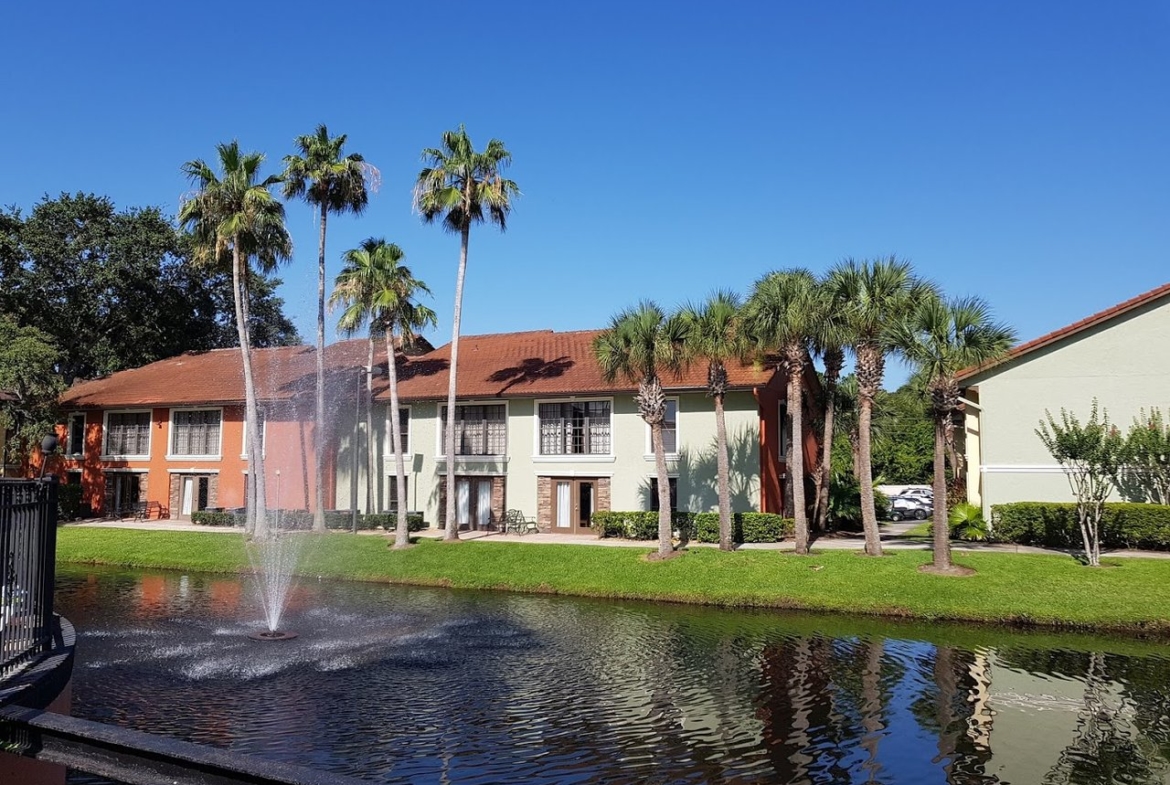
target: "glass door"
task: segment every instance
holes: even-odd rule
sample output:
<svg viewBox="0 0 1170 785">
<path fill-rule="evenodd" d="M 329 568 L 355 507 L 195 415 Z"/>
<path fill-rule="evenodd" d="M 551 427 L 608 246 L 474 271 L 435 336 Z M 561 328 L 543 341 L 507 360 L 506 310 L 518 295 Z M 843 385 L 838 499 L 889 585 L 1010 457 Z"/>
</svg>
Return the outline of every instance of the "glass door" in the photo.
<svg viewBox="0 0 1170 785">
<path fill-rule="evenodd" d="M 587 533 L 592 531 L 591 517 L 596 508 L 596 479 L 557 479 L 553 481 L 554 491 L 554 531 L 562 533 Z"/>
</svg>

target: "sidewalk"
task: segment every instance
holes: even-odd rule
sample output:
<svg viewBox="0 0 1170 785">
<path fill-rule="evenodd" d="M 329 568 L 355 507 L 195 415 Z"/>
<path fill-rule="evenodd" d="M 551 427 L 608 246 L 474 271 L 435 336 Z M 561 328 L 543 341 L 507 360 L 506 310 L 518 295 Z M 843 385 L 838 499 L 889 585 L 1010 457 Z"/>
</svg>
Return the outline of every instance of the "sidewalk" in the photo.
<svg viewBox="0 0 1170 785">
<path fill-rule="evenodd" d="M 576 535 L 540 532 L 523 534 L 476 531 L 464 531 L 459 534 L 462 541 L 507 542 L 547 545 L 572 544 L 612 547 L 653 548 L 657 542 L 607 538 L 599 539 L 592 535 Z M 242 535 L 242 528 L 195 525 L 184 520 L 161 520 L 149 521 L 116 520 L 112 521 L 84 521 L 63 524 L 68 527 L 185 531 Z M 881 524 L 880 529 L 883 550 L 932 550 L 932 544 L 927 538 L 907 537 L 905 533 L 919 525 L 920 521 Z M 1061 555 L 1077 555 L 1080 550 L 1063 550 L 1002 543 L 952 542 L 952 550 L 956 552 L 982 552 Z M 862 534 L 848 533 L 814 539 L 811 551 L 844 550 L 862 551 L 865 546 Z M 1130 550 L 1102 550 L 1102 557 L 1170 559 L 1170 552 Z M 739 546 L 739 550 L 791 551 L 795 548 L 792 539 L 776 543 L 746 543 Z M 432 528 L 412 533 L 412 536 L 437 540 L 443 538 L 444 530 Z M 392 533 L 367 529 L 358 535 L 392 537 Z M 716 548 L 717 544 L 689 542 L 687 548 Z"/>
</svg>

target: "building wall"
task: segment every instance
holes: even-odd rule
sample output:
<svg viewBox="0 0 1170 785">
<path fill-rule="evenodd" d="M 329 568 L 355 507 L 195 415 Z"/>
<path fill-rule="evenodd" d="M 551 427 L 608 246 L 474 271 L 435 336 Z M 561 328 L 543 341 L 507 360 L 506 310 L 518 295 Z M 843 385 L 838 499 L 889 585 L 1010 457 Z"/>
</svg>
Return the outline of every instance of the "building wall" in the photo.
<svg viewBox="0 0 1170 785">
<path fill-rule="evenodd" d="M 992 505 L 1014 501 L 1068 501 L 1072 499 L 1066 478 L 1034 432 L 1048 409 L 1059 422 L 1061 407 L 1075 413 L 1082 421 L 1088 417 L 1094 397 L 1116 426 L 1127 432 L 1142 408 L 1170 406 L 1170 343 L 1164 337 L 1170 333 L 1170 303 L 1162 301 L 1132 312 L 973 378 L 968 384 L 977 385 L 980 410 L 968 412 L 967 436 L 971 470 L 980 472 L 978 489 L 985 511 Z M 971 432 L 979 435 L 972 447 Z"/>
<path fill-rule="evenodd" d="M 565 398 L 507 399 L 507 454 L 501 458 L 457 458 L 457 476 L 506 477 L 502 509 L 517 509 L 534 519 L 540 510 L 539 489 L 541 478 L 598 478 L 605 481 L 597 499 L 598 509 L 631 510 L 649 509 L 650 480 L 656 476 L 648 430 L 630 393 L 609 396 L 581 396 L 579 400 L 606 399 L 612 402 L 611 434 L 612 456 L 540 456 L 536 415 L 538 402 Z M 677 478 L 679 508 L 697 511 L 717 510 L 714 401 L 701 393 L 687 393 L 675 396 L 679 399 L 678 418 L 679 454 L 667 458 L 669 475 Z M 405 461 L 408 508 L 423 511 L 429 524 L 443 519 L 441 480 L 445 473 L 438 415 L 441 404 L 434 402 L 411 402 L 409 452 Z M 758 405 L 752 391 L 737 391 L 726 396 L 725 415 L 730 451 L 732 504 L 736 511 L 759 510 L 760 420 Z M 375 486 L 382 510 L 387 507 L 395 469 L 387 435 L 387 406 L 379 404 L 374 420 L 377 451 Z M 353 417 L 341 424 L 336 478 L 339 506 L 349 506 L 353 454 L 349 448 Z M 363 419 L 358 431 L 358 507 L 364 511 L 367 481 Z M 460 403 L 501 403 L 496 400 Z"/>
<path fill-rule="evenodd" d="M 220 454 L 212 458 L 181 456 L 168 457 L 171 433 L 171 407 L 151 407 L 150 457 L 129 459 L 103 456 L 103 431 L 106 412 L 136 411 L 130 408 L 85 410 L 85 447 L 80 457 L 70 454 L 50 465 L 55 472 L 80 471 L 84 503 L 95 514 L 109 509 L 116 475 L 132 473 L 139 475 L 141 488 L 139 500 L 158 503 L 162 517 L 178 517 L 180 513 L 178 492 L 183 476 L 212 477 L 214 491 L 208 505 L 228 508 L 244 506 L 248 461 L 244 451 L 244 407 L 240 405 L 177 408 L 222 408 Z M 267 501 L 270 508 L 310 509 L 314 498 L 312 434 L 312 422 L 299 417 L 294 410 L 276 408 L 271 411 L 265 429 L 265 460 Z M 77 412 L 66 412 L 66 423 L 58 432 L 65 450 L 73 452 L 68 443 L 68 416 Z"/>
</svg>

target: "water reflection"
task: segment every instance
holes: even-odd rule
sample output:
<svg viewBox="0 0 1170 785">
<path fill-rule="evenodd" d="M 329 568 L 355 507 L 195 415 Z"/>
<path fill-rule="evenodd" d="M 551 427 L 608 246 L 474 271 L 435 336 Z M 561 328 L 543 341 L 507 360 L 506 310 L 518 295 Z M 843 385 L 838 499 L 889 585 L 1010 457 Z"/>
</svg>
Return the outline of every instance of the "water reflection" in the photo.
<svg viewBox="0 0 1170 785">
<path fill-rule="evenodd" d="M 58 603 L 80 631 L 74 712 L 80 716 L 387 782 L 506 783 L 612 782 L 617 783 L 1170 783 L 1170 666 L 1163 644 L 827 617 L 749 613 L 545 597 L 311 582 L 297 587 L 287 625 L 302 637 L 285 643 L 255 643 L 243 635 L 263 627 L 246 583 L 214 576 L 67 569 L 60 574 Z"/>
</svg>

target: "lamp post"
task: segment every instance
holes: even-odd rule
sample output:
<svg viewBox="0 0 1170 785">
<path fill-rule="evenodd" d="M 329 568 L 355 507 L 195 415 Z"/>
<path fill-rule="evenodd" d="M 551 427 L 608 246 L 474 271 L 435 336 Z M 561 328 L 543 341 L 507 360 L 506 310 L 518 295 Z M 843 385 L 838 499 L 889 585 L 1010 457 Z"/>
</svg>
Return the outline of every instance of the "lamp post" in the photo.
<svg viewBox="0 0 1170 785">
<path fill-rule="evenodd" d="M 42 457 L 40 471 L 38 479 L 43 479 L 47 465 L 49 457 L 56 449 L 58 445 L 58 437 L 54 434 L 49 434 L 42 439 L 41 446 Z"/>
</svg>

